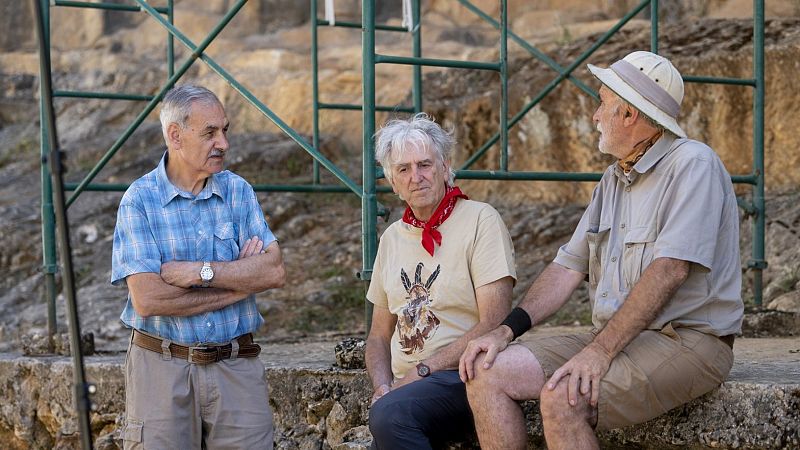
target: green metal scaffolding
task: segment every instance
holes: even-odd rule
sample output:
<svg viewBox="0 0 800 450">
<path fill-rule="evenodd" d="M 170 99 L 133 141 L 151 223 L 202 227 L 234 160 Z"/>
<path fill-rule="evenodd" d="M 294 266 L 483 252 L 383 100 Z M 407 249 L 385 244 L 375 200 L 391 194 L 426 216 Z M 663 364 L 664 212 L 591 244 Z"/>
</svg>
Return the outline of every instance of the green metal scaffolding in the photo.
<svg viewBox="0 0 800 450">
<path fill-rule="evenodd" d="M 596 100 L 598 94 L 571 74 L 630 20 L 649 7 L 651 19 L 651 51 L 658 52 L 658 0 L 644 0 L 621 19 L 568 66 L 563 67 L 508 29 L 508 0 L 501 0 L 499 22 L 466 0 L 458 0 L 461 5 L 500 31 L 500 57 L 498 61 L 476 62 L 422 58 L 420 15 L 420 0 L 412 0 L 412 14 L 414 27 L 411 31 L 412 57 L 405 57 L 377 54 L 375 44 L 375 31 L 408 33 L 408 28 L 376 24 L 374 0 L 362 0 L 362 23 L 340 22 L 333 24 L 317 18 L 317 0 L 310 0 L 311 16 L 311 45 L 313 112 L 312 139 L 310 143 L 282 120 L 204 51 L 244 5 L 247 0 L 238 0 L 200 43 L 196 45 L 174 26 L 173 0 L 166 0 L 167 7 L 153 7 L 145 0 L 132 0 L 135 5 L 57 0 L 35 0 L 41 3 L 45 19 L 45 36 L 48 62 L 50 57 L 49 7 L 91 8 L 118 11 L 144 12 L 164 28 L 167 45 L 167 78 L 155 95 L 116 93 L 64 91 L 42 92 L 40 99 L 42 112 L 46 103 L 60 97 L 105 99 L 146 102 L 145 106 L 122 134 L 80 182 L 64 184 L 64 189 L 73 192 L 66 202 L 68 208 L 85 191 L 125 191 L 127 184 L 92 183 L 94 179 L 161 100 L 163 96 L 189 69 L 198 59 L 202 61 L 313 158 L 311 183 L 306 185 L 254 184 L 255 191 L 327 192 L 356 194 L 362 201 L 362 266 L 358 277 L 369 282 L 377 248 L 377 217 L 388 214 L 378 203 L 376 195 L 389 189 L 376 186 L 376 180 L 384 175 L 374 162 L 375 115 L 379 110 L 411 113 L 422 111 L 422 67 L 430 66 L 495 71 L 501 76 L 499 131 L 471 155 L 457 171 L 456 176 L 462 179 L 564 181 L 598 181 L 602 174 L 596 173 L 510 171 L 508 161 L 508 131 L 562 82 L 568 81 Z M 753 217 L 753 247 L 746 267 L 753 271 L 753 288 L 755 304 L 761 306 L 762 271 L 766 266 L 764 251 L 765 216 L 764 195 L 764 0 L 754 0 L 753 78 L 748 79 L 684 76 L 686 82 L 726 84 L 749 86 L 754 89 L 753 115 L 753 166 L 751 174 L 733 175 L 732 181 L 752 185 L 752 200 L 739 199 L 740 206 Z M 320 102 L 317 29 L 330 26 L 362 29 L 362 105 Z M 321 110 L 362 111 L 363 128 L 362 183 L 357 183 L 320 152 L 319 114 Z M 48 310 L 48 329 L 51 335 L 56 333 L 55 310 L 57 260 L 50 170 L 45 162 L 50 150 L 47 138 L 53 131 L 43 119 L 41 127 L 41 169 L 43 262 Z M 508 104 L 508 43 L 510 39 L 556 72 L 556 76 L 519 111 L 509 117 Z M 377 105 L 375 95 L 375 69 L 378 64 L 412 65 L 412 105 Z M 497 170 L 473 170 L 469 168 L 495 144 L 499 144 L 500 156 Z M 175 67 L 174 44 L 175 39 L 189 50 L 189 55 L 179 67 Z M 332 173 L 340 184 L 325 185 L 320 183 L 320 167 Z"/>
</svg>

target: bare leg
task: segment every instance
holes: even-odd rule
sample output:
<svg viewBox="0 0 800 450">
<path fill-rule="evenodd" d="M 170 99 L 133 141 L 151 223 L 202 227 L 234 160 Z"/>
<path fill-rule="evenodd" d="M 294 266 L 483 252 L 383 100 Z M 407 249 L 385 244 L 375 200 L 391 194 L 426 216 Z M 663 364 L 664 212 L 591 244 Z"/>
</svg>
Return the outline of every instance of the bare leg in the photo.
<svg viewBox="0 0 800 450">
<path fill-rule="evenodd" d="M 512 345 L 498 355 L 492 367 L 487 370 L 483 369 L 483 360 L 480 356 L 475 365 L 476 371 L 475 377 L 466 384 L 468 397 L 475 421 L 476 429 L 482 449 L 489 450 L 498 449 L 526 449 L 527 433 L 524 415 L 517 401 L 537 398 L 544 383 L 544 373 L 537 360 L 527 348 L 519 345 Z"/>
<path fill-rule="evenodd" d="M 589 404 L 590 394 L 580 397 L 575 406 L 569 406 L 567 392 L 568 378 L 563 378 L 553 391 L 543 387 L 540 394 L 540 407 L 548 449 L 553 450 L 569 449 L 570 450 L 599 449 L 599 444 L 593 428 L 597 420 L 597 410 Z"/>
</svg>

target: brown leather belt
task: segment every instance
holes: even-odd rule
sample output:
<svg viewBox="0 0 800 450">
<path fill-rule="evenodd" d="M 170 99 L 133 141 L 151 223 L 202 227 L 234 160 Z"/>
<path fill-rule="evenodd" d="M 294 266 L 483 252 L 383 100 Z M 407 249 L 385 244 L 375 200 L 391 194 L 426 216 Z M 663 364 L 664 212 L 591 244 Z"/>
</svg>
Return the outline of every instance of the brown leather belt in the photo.
<svg viewBox="0 0 800 450">
<path fill-rule="evenodd" d="M 733 344 L 735 339 L 735 335 L 733 334 L 729 334 L 731 335 L 722 336 L 718 337 L 718 338 L 732 349 L 733 349 Z"/>
<path fill-rule="evenodd" d="M 199 365 L 205 365 L 218 362 L 223 360 L 230 359 L 232 355 L 232 346 L 230 343 L 222 345 L 202 345 L 189 347 L 169 342 L 168 349 L 165 340 L 134 330 L 132 343 L 144 349 L 163 354 L 169 353 L 172 357 L 180 358 Z M 252 334 L 248 333 L 236 339 L 239 345 L 237 357 L 251 358 L 256 357 L 260 354 L 261 348 L 258 344 L 253 343 Z"/>
</svg>

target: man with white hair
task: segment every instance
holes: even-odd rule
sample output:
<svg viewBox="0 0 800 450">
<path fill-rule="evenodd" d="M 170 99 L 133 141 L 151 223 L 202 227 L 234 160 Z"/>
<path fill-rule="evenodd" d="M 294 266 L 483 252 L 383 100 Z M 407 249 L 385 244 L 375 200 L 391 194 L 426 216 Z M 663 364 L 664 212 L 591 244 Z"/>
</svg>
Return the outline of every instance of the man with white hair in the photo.
<svg viewBox="0 0 800 450">
<path fill-rule="evenodd" d="M 167 149 L 156 169 L 133 182 L 120 202 L 114 235 L 111 280 L 114 285 L 127 285 L 129 294 L 120 320 L 133 331 L 125 365 L 126 413 L 123 434 L 124 448 L 246 448 L 273 449 L 273 423 L 263 365 L 257 357 L 261 350 L 251 337 L 263 322 L 253 294 L 284 285 L 285 275 L 280 248 L 265 219 L 252 187 L 242 178 L 223 168 L 229 145 L 227 135 L 230 123 L 218 98 L 206 88 L 184 84 L 171 89 L 164 97 L 160 117 Z"/>
<path fill-rule="evenodd" d="M 539 399 L 548 449 L 591 449 L 599 446 L 595 431 L 645 422 L 714 389 L 727 377 L 733 362 L 733 336 L 741 331 L 742 311 L 737 205 L 729 174 L 712 148 L 688 138 L 676 121 L 684 94 L 682 77 L 669 60 L 649 52 L 637 51 L 604 69 L 589 64 L 589 69 L 601 82 L 601 103 L 593 117 L 600 135 L 599 150 L 618 159 L 605 171 L 573 236 L 533 284 L 523 300 L 497 329 L 469 343 L 460 360 L 460 375 L 465 382 L 482 449 L 525 449 L 527 436 L 523 414 L 517 400 Z M 594 329 L 588 334 L 536 338 L 521 345 L 508 344 L 558 310 L 588 275 Z"/>
<path fill-rule="evenodd" d="M 450 157 L 454 144 L 453 137 L 423 113 L 406 120 L 392 120 L 377 133 L 376 157 L 394 191 L 407 205 L 403 218 L 388 227 L 381 237 L 367 298 L 374 306 L 371 327 L 366 345 L 366 364 L 374 388 L 369 423 L 375 449 L 431 449 L 474 432 L 464 385 L 457 372 L 459 358 L 469 341 L 498 326 L 511 309 L 511 293 L 516 276 L 512 243 L 506 227 L 497 211 L 488 204 L 470 200 L 454 185 Z"/>
</svg>

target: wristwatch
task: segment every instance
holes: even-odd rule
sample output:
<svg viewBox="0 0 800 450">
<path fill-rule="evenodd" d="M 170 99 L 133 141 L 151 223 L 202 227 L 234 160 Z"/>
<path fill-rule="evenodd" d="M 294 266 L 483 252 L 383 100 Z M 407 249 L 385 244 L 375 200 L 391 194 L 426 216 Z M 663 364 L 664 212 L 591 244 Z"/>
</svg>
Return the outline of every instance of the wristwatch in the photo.
<svg viewBox="0 0 800 450">
<path fill-rule="evenodd" d="M 421 362 L 416 365 L 416 367 L 418 376 L 422 378 L 428 377 L 431 373 L 431 370 L 429 366 L 422 362 Z"/>
<path fill-rule="evenodd" d="M 212 280 L 214 276 L 214 272 L 208 261 L 205 261 L 199 273 L 202 282 L 201 287 L 209 287 Z"/>
</svg>

